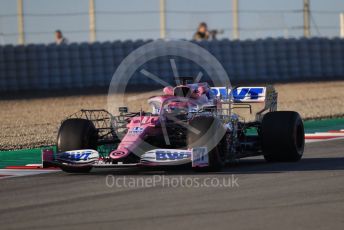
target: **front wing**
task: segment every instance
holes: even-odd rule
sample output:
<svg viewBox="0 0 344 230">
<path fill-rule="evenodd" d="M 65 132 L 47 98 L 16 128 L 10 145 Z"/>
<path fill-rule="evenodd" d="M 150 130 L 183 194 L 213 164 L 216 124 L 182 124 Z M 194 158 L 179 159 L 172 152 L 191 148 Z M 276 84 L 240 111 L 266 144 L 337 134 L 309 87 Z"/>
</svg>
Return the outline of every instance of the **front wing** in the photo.
<svg viewBox="0 0 344 230">
<path fill-rule="evenodd" d="M 61 153 L 56 153 L 44 151 L 42 157 L 43 161 L 43 165 L 48 163 L 49 165 L 53 165 L 60 168 L 80 168 L 84 167 L 101 168 L 128 168 L 132 167 L 155 166 L 173 166 L 189 164 L 191 163 L 193 167 L 207 167 L 209 163 L 208 152 L 207 147 L 199 147 L 185 150 L 179 149 L 156 149 L 148 151 L 140 157 L 140 162 L 136 163 L 124 163 L 120 162 L 114 163 L 105 159 L 100 158 L 100 157 L 95 160 L 97 151 L 88 149 L 82 150 L 68 151 Z M 93 154 L 89 154 L 91 150 Z"/>
</svg>

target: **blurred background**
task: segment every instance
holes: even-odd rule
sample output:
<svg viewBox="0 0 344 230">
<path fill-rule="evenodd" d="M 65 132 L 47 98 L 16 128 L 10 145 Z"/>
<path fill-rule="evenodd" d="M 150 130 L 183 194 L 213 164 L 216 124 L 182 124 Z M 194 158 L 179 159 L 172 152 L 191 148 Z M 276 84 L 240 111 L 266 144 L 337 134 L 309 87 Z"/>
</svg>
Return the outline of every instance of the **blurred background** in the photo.
<svg viewBox="0 0 344 230">
<path fill-rule="evenodd" d="M 279 94 L 279 110 L 297 110 L 304 119 L 320 119 L 344 116 L 344 6 L 344 0 L 164 0 L 0 0 L 0 150 L 37 147 L 55 144 L 57 128 L 65 117 L 83 108 L 94 109 L 107 109 L 107 91 L 114 73 L 124 58 L 137 48 L 149 42 L 159 39 L 167 41 L 174 39 L 183 39 L 191 41 L 209 51 L 221 63 L 234 85 L 244 86 L 274 84 Z M 132 102 L 128 105 L 130 111 L 139 111 L 152 94 L 160 94 L 162 86 L 141 74 L 139 69 L 132 76 L 128 86 L 133 86 L 128 95 L 140 99 Z M 169 56 L 152 59 L 141 67 L 171 84 L 175 84 Z M 190 60 L 173 56 L 180 76 L 197 76 L 198 72 L 203 72 L 202 82 L 211 79 L 202 68 Z M 343 128 L 342 118 L 335 120 L 335 129 Z M 160 91 L 141 92 L 152 87 Z"/>
<path fill-rule="evenodd" d="M 206 22 L 210 30 L 217 30 L 219 39 L 223 38 L 236 39 L 252 39 L 274 37 L 292 38 L 307 37 L 340 37 L 340 15 L 344 10 L 344 1 L 340 0 L 254 0 L 135 0 L 62 0 L 57 1 L 45 0 L 0 0 L 0 44 L 13 44 L 50 43 L 54 42 L 54 31 L 60 29 L 69 42 L 106 41 L 133 39 L 181 38 L 186 39 L 191 39 L 199 23 Z"/>
</svg>

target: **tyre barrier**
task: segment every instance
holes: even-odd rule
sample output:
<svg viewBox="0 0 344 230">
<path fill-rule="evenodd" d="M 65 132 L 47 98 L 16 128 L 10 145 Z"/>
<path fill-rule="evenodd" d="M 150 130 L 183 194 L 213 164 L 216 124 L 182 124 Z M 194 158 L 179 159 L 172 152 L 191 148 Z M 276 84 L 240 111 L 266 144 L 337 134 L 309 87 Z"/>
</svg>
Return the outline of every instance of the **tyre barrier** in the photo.
<svg viewBox="0 0 344 230">
<path fill-rule="evenodd" d="M 135 49 L 151 41 L 138 40 L 134 41 L 128 40 L 124 41 L 85 43 L 73 43 L 68 45 L 42 44 L 24 46 L 20 45 L 16 46 L 10 45 L 0 46 L 0 93 L 24 91 L 70 89 L 81 89 L 97 87 L 108 87 L 114 72 L 124 58 Z M 344 79 L 344 39 L 335 38 L 331 39 L 324 38 L 300 39 L 269 39 L 231 41 L 227 39 L 219 40 L 195 42 L 215 56 L 224 67 L 233 82 L 288 82 L 315 80 Z M 168 56 L 154 59 L 142 66 L 169 83 L 174 83 L 173 75 Z M 176 61 L 180 76 L 196 76 L 202 69 L 189 60 L 173 57 Z M 148 86 L 156 84 L 138 72 L 134 75 L 129 83 L 133 85 Z M 210 78 L 205 74 L 205 79 Z"/>
</svg>

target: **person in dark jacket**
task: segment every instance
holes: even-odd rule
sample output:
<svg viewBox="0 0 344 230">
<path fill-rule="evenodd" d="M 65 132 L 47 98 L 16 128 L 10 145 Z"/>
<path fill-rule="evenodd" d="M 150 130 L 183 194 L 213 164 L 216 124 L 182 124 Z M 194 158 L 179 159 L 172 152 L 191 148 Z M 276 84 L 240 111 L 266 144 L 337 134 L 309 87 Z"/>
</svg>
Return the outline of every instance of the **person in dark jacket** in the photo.
<svg viewBox="0 0 344 230">
<path fill-rule="evenodd" d="M 199 41 L 204 40 L 208 40 L 210 38 L 210 34 L 208 30 L 207 24 L 205 22 L 201 22 L 203 23 L 200 23 L 196 32 L 193 37 L 194 40 Z"/>
<path fill-rule="evenodd" d="M 57 45 L 66 44 L 68 43 L 67 39 L 65 37 L 64 38 L 62 33 L 61 30 L 56 30 L 55 33 L 55 41 Z"/>
</svg>

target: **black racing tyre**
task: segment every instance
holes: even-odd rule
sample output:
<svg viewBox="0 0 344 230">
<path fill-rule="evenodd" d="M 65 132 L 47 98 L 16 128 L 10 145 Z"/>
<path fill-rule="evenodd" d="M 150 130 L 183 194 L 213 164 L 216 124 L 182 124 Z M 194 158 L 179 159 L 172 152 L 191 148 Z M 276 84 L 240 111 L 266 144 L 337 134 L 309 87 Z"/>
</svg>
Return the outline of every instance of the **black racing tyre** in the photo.
<svg viewBox="0 0 344 230">
<path fill-rule="evenodd" d="M 269 162 L 294 162 L 299 161 L 302 157 L 304 150 L 305 141 L 304 138 L 304 129 L 303 122 L 300 116 L 297 112 L 291 111 L 278 111 L 276 112 L 270 112 L 265 115 L 262 121 L 261 132 L 262 148 L 265 160 Z"/>
<path fill-rule="evenodd" d="M 188 129 L 187 134 L 187 142 L 188 148 L 199 147 L 207 147 L 209 152 L 209 166 L 205 168 L 195 168 L 195 170 L 200 171 L 221 171 L 225 163 L 225 152 L 221 152 L 220 143 L 226 131 L 220 120 L 214 117 L 207 117 L 197 116 L 190 120 L 189 124 L 192 128 Z M 197 133 L 194 131 L 199 131 Z"/>
<path fill-rule="evenodd" d="M 91 121 L 84 119 L 74 118 L 76 119 L 68 119 L 63 122 L 58 132 L 57 145 L 58 152 L 83 149 L 97 149 L 97 131 L 95 127 Z"/>
<path fill-rule="evenodd" d="M 75 150 L 86 149 L 92 149 L 97 150 L 97 142 L 98 136 L 97 131 L 94 125 L 91 121 L 84 119 L 74 118 L 76 119 L 68 119 L 63 122 L 58 132 L 57 143 L 57 151 L 60 152 Z M 66 166 L 61 168 L 62 170 L 68 172 L 75 172 L 80 173 L 89 172 L 92 167 L 83 166 L 83 167 Z"/>
</svg>

